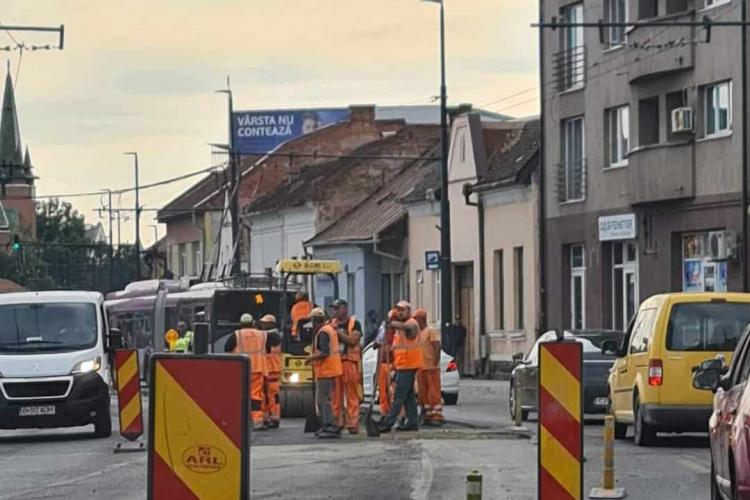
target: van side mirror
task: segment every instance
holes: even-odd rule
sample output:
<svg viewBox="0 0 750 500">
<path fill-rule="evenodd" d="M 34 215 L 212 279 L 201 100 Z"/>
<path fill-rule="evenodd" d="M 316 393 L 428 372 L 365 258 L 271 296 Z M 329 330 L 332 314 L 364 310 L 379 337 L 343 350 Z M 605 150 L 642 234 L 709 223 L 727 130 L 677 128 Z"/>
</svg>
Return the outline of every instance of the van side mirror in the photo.
<svg viewBox="0 0 750 500">
<path fill-rule="evenodd" d="M 620 345 L 618 341 L 612 339 L 603 341 L 600 348 L 603 355 L 608 356 L 619 356 L 620 352 Z"/>
<path fill-rule="evenodd" d="M 715 392 L 721 385 L 721 376 L 723 368 L 723 363 L 721 359 L 711 359 L 703 361 L 699 366 L 693 368 L 693 376 L 692 383 L 694 388 L 701 390 L 708 390 Z"/>
<path fill-rule="evenodd" d="M 107 347 L 109 351 L 123 348 L 123 339 L 121 331 L 117 328 L 110 328 L 107 334 Z"/>
<path fill-rule="evenodd" d="M 522 352 L 518 352 L 512 355 L 512 366 L 514 367 L 519 365 L 524 364 L 524 353 Z"/>
</svg>

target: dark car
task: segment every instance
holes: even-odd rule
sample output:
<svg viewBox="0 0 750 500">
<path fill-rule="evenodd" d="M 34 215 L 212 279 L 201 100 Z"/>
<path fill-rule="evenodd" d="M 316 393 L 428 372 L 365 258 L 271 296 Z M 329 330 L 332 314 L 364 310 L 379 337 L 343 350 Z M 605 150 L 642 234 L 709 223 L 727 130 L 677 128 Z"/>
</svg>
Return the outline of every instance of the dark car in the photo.
<svg viewBox="0 0 750 500">
<path fill-rule="evenodd" d="M 699 367 L 694 367 L 693 386 L 698 389 L 711 390 L 715 392 L 713 412 L 709 420 L 708 428 L 711 448 L 711 499 L 750 499 L 750 387 L 747 383 L 750 368 L 750 326 L 744 332 L 735 350 L 731 364 L 728 368 L 721 357 L 704 360 Z"/>
<path fill-rule="evenodd" d="M 624 332 L 613 330 L 591 329 L 565 331 L 566 338 L 574 338 L 583 344 L 583 369 L 584 413 L 594 414 L 607 412 L 608 397 L 607 378 L 616 357 L 602 354 L 601 347 L 602 343 L 608 340 L 613 340 L 619 344 L 624 336 Z M 556 332 L 547 332 L 540 336 L 526 355 L 519 353 L 513 356 L 515 366 L 511 373 L 509 397 L 510 414 L 515 420 L 515 398 L 521 397 L 521 420 L 526 420 L 530 411 L 537 412 L 538 402 L 538 351 L 540 342 L 556 340 Z"/>
</svg>

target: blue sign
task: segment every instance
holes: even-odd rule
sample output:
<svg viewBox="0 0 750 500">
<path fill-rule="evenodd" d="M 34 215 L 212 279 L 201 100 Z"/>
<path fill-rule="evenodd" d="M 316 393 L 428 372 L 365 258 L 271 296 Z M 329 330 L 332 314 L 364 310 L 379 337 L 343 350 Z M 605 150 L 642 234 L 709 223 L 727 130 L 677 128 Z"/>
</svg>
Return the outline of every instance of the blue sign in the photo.
<svg viewBox="0 0 750 500">
<path fill-rule="evenodd" d="M 432 271 L 440 270 L 441 261 L 439 251 L 425 251 L 425 265 L 427 270 L 434 270 Z"/>
<path fill-rule="evenodd" d="M 350 109 L 334 108 L 330 109 L 256 111 L 238 111 L 233 113 L 232 129 L 234 134 L 233 141 L 234 151 L 240 154 L 263 154 L 271 151 L 285 142 L 316 130 L 327 125 L 349 119 Z"/>
</svg>

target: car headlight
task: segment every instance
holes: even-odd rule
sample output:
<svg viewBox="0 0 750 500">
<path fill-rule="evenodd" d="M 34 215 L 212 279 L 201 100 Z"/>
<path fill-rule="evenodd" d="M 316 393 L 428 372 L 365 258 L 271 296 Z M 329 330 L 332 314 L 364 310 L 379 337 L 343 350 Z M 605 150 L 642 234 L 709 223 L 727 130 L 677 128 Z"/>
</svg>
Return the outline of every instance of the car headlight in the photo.
<svg viewBox="0 0 750 500">
<path fill-rule="evenodd" d="M 71 374 L 79 374 L 88 373 L 94 371 L 98 371 L 101 367 L 101 357 L 97 357 L 94 359 L 86 360 L 76 363 L 71 371 Z"/>
<path fill-rule="evenodd" d="M 295 372 L 293 372 L 290 376 L 289 381 L 292 383 L 299 383 L 300 379 L 299 373 Z"/>
</svg>

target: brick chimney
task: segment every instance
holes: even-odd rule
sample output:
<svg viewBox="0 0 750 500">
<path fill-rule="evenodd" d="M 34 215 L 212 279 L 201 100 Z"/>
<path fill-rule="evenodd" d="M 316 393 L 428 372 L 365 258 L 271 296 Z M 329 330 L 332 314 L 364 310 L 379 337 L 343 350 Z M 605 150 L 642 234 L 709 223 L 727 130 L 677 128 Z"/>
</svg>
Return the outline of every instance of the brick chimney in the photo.
<svg viewBox="0 0 750 500">
<path fill-rule="evenodd" d="M 375 120 L 375 105 L 353 105 L 349 107 L 350 111 L 350 120 L 353 122 L 362 121 L 366 121 L 371 122 Z"/>
</svg>

